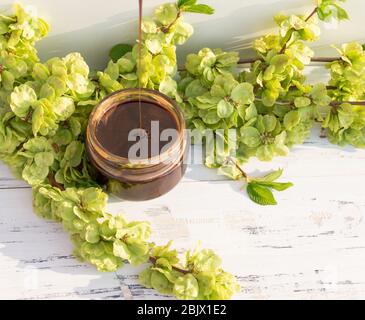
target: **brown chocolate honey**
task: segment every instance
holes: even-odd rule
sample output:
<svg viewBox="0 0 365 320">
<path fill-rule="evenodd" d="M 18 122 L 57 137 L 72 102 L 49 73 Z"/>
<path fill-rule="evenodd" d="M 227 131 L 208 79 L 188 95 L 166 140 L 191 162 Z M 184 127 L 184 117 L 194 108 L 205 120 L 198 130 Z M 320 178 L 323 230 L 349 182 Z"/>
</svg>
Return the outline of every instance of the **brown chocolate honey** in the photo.
<svg viewBox="0 0 365 320">
<path fill-rule="evenodd" d="M 148 150 L 145 151 L 146 158 L 150 158 L 158 156 L 168 143 L 174 142 L 172 137 L 167 141 L 162 141 L 158 139 L 166 129 L 178 130 L 178 126 L 175 117 L 164 108 L 156 104 L 146 101 L 141 102 L 139 111 L 139 101 L 132 101 L 120 104 L 109 110 L 98 124 L 96 130 L 97 139 L 103 146 L 106 150 L 115 155 L 126 158 L 129 156 L 129 152 L 132 146 L 141 139 L 147 139 Z M 158 130 L 155 141 L 159 145 L 153 148 L 151 136 L 153 123 L 158 124 Z M 144 131 L 136 141 L 130 141 L 129 137 L 132 131 L 140 128 Z M 138 154 L 139 158 L 144 155 Z"/>
<path fill-rule="evenodd" d="M 179 108 L 175 102 L 157 91 L 142 89 L 128 89 L 116 92 L 107 97 L 96 106 L 89 120 L 86 145 L 89 158 L 92 163 L 104 178 L 110 192 L 119 198 L 136 201 L 149 200 L 163 195 L 175 187 L 184 175 L 186 168 L 184 161 L 188 152 L 188 145 L 185 136 L 185 120 Z M 152 122 L 158 123 L 158 138 L 167 129 L 172 129 L 176 134 L 167 139 L 159 139 L 158 148 L 152 148 Z M 134 156 L 130 156 L 131 147 L 142 139 L 146 139 L 145 143 L 148 147 L 148 152 Z M 129 141 L 130 133 L 136 129 L 140 129 L 144 132 L 134 141 Z"/>
</svg>

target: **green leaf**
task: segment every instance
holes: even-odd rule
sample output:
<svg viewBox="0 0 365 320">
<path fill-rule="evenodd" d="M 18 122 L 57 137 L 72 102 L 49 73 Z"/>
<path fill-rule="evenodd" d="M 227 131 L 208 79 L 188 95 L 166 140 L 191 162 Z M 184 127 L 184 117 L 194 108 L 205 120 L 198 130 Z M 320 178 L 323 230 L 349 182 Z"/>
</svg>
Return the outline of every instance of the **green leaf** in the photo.
<svg viewBox="0 0 365 320">
<path fill-rule="evenodd" d="M 175 29 L 175 33 L 174 37 L 175 41 L 176 44 L 180 45 L 184 44 L 187 40 L 189 38 L 193 35 L 194 31 L 194 30 L 191 24 L 183 22 L 184 21 L 179 21 L 176 25 Z"/>
<path fill-rule="evenodd" d="M 314 55 L 314 51 L 301 42 L 296 42 L 290 46 L 287 50 L 287 54 L 288 54 L 299 61 L 301 63 L 305 65 L 309 64 L 311 60 L 311 59 Z"/>
<path fill-rule="evenodd" d="M 113 80 L 118 80 L 120 74 L 119 70 L 119 66 L 118 63 L 115 63 L 111 60 L 108 64 L 108 65 L 104 72 Z"/>
<path fill-rule="evenodd" d="M 208 272 L 202 272 L 200 273 L 195 275 L 196 279 L 198 280 L 199 286 L 199 290 L 200 294 L 202 294 L 206 296 L 210 296 L 217 286 L 216 285 L 216 275 Z"/>
<path fill-rule="evenodd" d="M 134 69 L 136 64 L 132 59 L 131 57 L 127 58 L 129 54 L 126 55 L 118 60 L 117 64 L 119 68 L 119 72 L 123 74 L 127 73 L 131 73 Z"/>
<path fill-rule="evenodd" d="M 81 197 L 82 205 L 85 209 L 89 211 L 96 212 L 101 211 L 106 207 L 108 198 L 107 194 L 103 192 L 100 188 L 88 188 L 83 190 Z"/>
<path fill-rule="evenodd" d="M 295 107 L 296 106 L 298 108 L 306 107 L 310 105 L 311 103 L 311 99 L 310 99 L 306 97 L 299 97 L 294 100 Z"/>
<path fill-rule="evenodd" d="M 275 66 L 271 65 L 265 70 L 265 71 L 262 77 L 263 80 L 267 81 L 269 81 L 273 79 L 275 70 Z M 262 81 L 260 78 L 258 82 L 258 84 L 262 83 Z"/>
<path fill-rule="evenodd" d="M 79 206 L 74 206 L 73 209 L 73 214 L 86 223 L 90 223 L 91 221 L 91 220 L 90 216 L 88 212 L 82 208 L 77 207 Z"/>
<path fill-rule="evenodd" d="M 269 133 L 274 131 L 276 127 L 278 122 L 277 118 L 273 115 L 265 115 L 263 118 L 263 123 L 265 128 L 265 132 L 267 132 Z"/>
<path fill-rule="evenodd" d="M 215 12 L 214 8 L 204 4 L 197 4 L 193 5 L 186 5 L 182 7 L 181 6 L 181 10 L 185 12 L 189 12 L 203 14 L 211 15 Z"/>
<path fill-rule="evenodd" d="M 260 133 L 256 128 L 252 127 L 244 127 L 240 129 L 241 137 L 241 141 L 245 144 L 250 147 L 258 147 L 261 143 L 261 137 Z"/>
<path fill-rule="evenodd" d="M 43 187 L 39 189 L 39 194 L 40 192 L 43 196 L 53 200 L 57 202 L 63 201 L 64 199 L 62 195 L 60 190 L 55 188 L 47 188 Z"/>
<path fill-rule="evenodd" d="M 229 118 L 232 114 L 234 110 L 234 108 L 232 104 L 231 104 L 227 101 L 223 99 L 218 104 L 217 109 L 217 113 L 220 118 Z"/>
<path fill-rule="evenodd" d="M 50 72 L 48 68 L 44 65 L 40 63 L 38 63 L 33 66 L 33 71 L 32 75 L 36 80 L 41 81 L 46 81 L 50 75 Z"/>
<path fill-rule="evenodd" d="M 328 21 L 332 18 L 334 18 L 338 20 L 345 20 L 349 18 L 349 17 L 346 11 L 337 3 L 336 4 L 336 0 L 321 0 L 319 4 L 317 9 L 317 13 L 320 20 L 327 21 Z"/>
<path fill-rule="evenodd" d="M 250 83 L 241 83 L 232 90 L 231 96 L 232 100 L 239 104 L 248 105 L 254 102 L 254 96 L 253 87 Z"/>
<path fill-rule="evenodd" d="M 301 119 L 300 116 L 299 112 L 297 110 L 293 110 L 286 114 L 284 118 L 284 125 L 287 130 L 291 130 L 299 124 Z"/>
<path fill-rule="evenodd" d="M 88 243 L 95 244 L 99 242 L 100 240 L 99 230 L 98 225 L 94 224 L 91 224 L 87 226 L 85 232 L 85 239 Z"/>
<path fill-rule="evenodd" d="M 344 55 L 348 57 L 351 61 L 354 60 L 361 59 L 364 53 L 362 47 L 359 43 L 355 42 L 350 42 L 352 43 L 347 43 L 342 45 L 342 51 Z"/>
<path fill-rule="evenodd" d="M 60 146 L 65 146 L 71 143 L 73 139 L 73 137 L 71 131 L 68 129 L 62 128 L 57 131 L 56 135 L 52 138 L 54 142 L 55 143 Z"/>
<path fill-rule="evenodd" d="M 128 249 L 130 253 L 130 257 L 129 261 L 132 265 L 137 266 L 147 262 L 149 257 L 148 258 L 149 245 L 146 243 L 138 239 L 139 240 L 128 240 Z"/>
<path fill-rule="evenodd" d="M 47 99 L 51 101 L 52 101 L 55 99 L 56 93 L 55 89 L 50 85 L 47 83 L 45 83 L 41 88 L 39 96 L 40 99 Z"/>
<path fill-rule="evenodd" d="M 47 167 L 52 166 L 52 165 L 54 161 L 54 156 L 52 152 L 41 152 L 43 153 L 38 153 L 36 154 L 34 159 L 37 166 L 43 167 Z"/>
<path fill-rule="evenodd" d="M 74 102 L 72 98 L 64 97 L 60 97 L 55 100 L 53 104 L 52 103 L 54 113 L 58 116 L 58 120 L 60 121 L 64 121 L 71 117 L 75 110 L 75 106 Z"/>
<path fill-rule="evenodd" d="M 152 268 L 148 268 L 146 269 L 140 273 L 139 278 L 139 282 L 140 280 L 141 285 L 147 288 L 152 288 L 151 279 L 152 274 L 154 271 L 150 269 Z"/>
<path fill-rule="evenodd" d="M 258 114 L 257 109 L 254 103 L 252 103 L 245 111 L 245 115 L 243 119 L 247 121 L 249 121 L 256 118 Z"/>
<path fill-rule="evenodd" d="M 311 95 L 312 98 L 314 103 L 319 106 L 327 106 L 330 104 L 331 100 L 331 99 L 328 95 L 327 88 L 326 90 L 326 85 L 321 83 L 313 86 L 312 90 Z"/>
<path fill-rule="evenodd" d="M 203 87 L 201 83 L 198 79 L 194 80 L 186 87 L 185 93 L 187 97 L 195 98 L 199 96 L 202 96 L 205 92 L 206 94 L 206 88 Z"/>
<path fill-rule="evenodd" d="M 338 5 L 337 7 L 338 11 L 337 14 L 337 18 L 340 20 L 348 20 L 349 18 L 349 16 L 345 9 L 339 7 Z"/>
<path fill-rule="evenodd" d="M 77 137 L 78 136 L 81 134 L 81 130 L 82 130 L 80 121 L 74 118 L 70 118 L 68 121 L 68 124 L 73 135 Z"/>
<path fill-rule="evenodd" d="M 339 109 L 338 112 L 338 120 L 341 128 L 345 128 L 346 129 L 350 128 L 354 121 L 354 116 L 355 116 L 352 112 L 348 112 L 344 111 L 341 109 Z"/>
<path fill-rule="evenodd" d="M 284 54 L 280 54 L 273 57 L 270 62 L 271 66 L 274 66 L 277 73 L 282 73 L 285 69 L 286 67 L 289 63 L 289 57 L 286 55 Z"/>
<path fill-rule="evenodd" d="M 238 180 L 242 178 L 242 172 L 234 165 L 224 165 L 218 168 L 218 174 L 221 175 L 228 177 L 233 180 Z"/>
<path fill-rule="evenodd" d="M 173 3 L 167 3 L 160 6 L 155 9 L 155 17 L 158 22 L 165 26 L 167 26 L 175 21 L 177 17 L 178 13 L 178 9 L 177 4 Z"/>
<path fill-rule="evenodd" d="M 177 4 L 179 8 L 184 7 L 182 6 L 186 6 L 195 5 L 197 2 L 197 0 L 178 0 L 178 3 Z"/>
<path fill-rule="evenodd" d="M 142 30 L 144 33 L 151 34 L 156 34 L 158 30 L 158 28 L 156 22 L 151 18 L 144 18 L 142 22 Z"/>
<path fill-rule="evenodd" d="M 67 147 L 64 155 L 64 159 L 63 160 L 67 161 L 70 167 L 76 167 L 80 165 L 84 151 L 84 145 L 82 142 L 78 141 L 72 141 Z"/>
<path fill-rule="evenodd" d="M 49 142 L 45 137 L 37 137 L 27 141 L 24 145 L 24 149 L 31 152 L 35 154 L 40 152 L 51 151 L 52 149 L 52 147 Z"/>
<path fill-rule="evenodd" d="M 256 178 L 255 181 L 262 182 L 273 182 L 279 179 L 282 175 L 284 171 L 283 169 L 279 169 L 279 170 L 274 171 L 268 174 L 263 177 L 259 178 Z"/>
<path fill-rule="evenodd" d="M 131 254 L 126 243 L 122 241 L 118 240 L 115 240 L 113 244 L 113 251 L 114 255 L 121 258 L 125 260 L 130 260 Z"/>
<path fill-rule="evenodd" d="M 23 171 L 22 175 L 23 179 L 29 183 L 31 185 L 38 185 L 44 182 L 44 181 L 47 177 L 49 173 L 49 168 L 47 167 L 40 167 L 35 163 L 32 164 L 27 166 L 26 166 Z"/>
<path fill-rule="evenodd" d="M 1 21 L 0 22 L 0 35 L 2 35 L 8 33 L 9 29 L 8 25 L 5 23 Z"/>
<path fill-rule="evenodd" d="M 44 111 L 42 106 L 40 105 L 38 106 L 37 106 L 33 112 L 32 117 L 32 129 L 34 136 L 37 136 L 38 133 L 44 123 Z"/>
<path fill-rule="evenodd" d="M 126 54 L 129 52 L 131 52 L 133 48 L 131 45 L 127 44 L 117 44 L 111 49 L 109 53 L 109 57 L 114 61 L 112 62 L 116 62 Z"/>
<path fill-rule="evenodd" d="M 277 191 L 284 191 L 294 186 L 294 184 L 289 182 L 288 183 L 270 182 L 260 182 L 260 185 L 266 187 L 273 189 Z"/>
<path fill-rule="evenodd" d="M 167 279 L 165 275 L 157 271 L 153 271 L 151 275 L 151 287 L 163 294 L 171 294 L 173 291 L 173 286 L 171 282 Z"/>
<path fill-rule="evenodd" d="M 47 83 L 54 89 L 57 96 L 60 96 L 64 94 L 67 90 L 67 86 L 65 81 L 66 80 L 56 76 L 50 76 L 52 77 L 48 78 Z"/>
<path fill-rule="evenodd" d="M 198 297 L 199 291 L 199 286 L 198 282 L 195 277 L 191 274 L 187 274 L 183 276 L 179 278 L 178 278 L 174 285 L 173 291 L 176 296 L 180 299 L 185 300 L 190 300 L 195 299 Z"/>
<path fill-rule="evenodd" d="M 209 110 L 203 117 L 203 121 L 207 124 L 212 124 L 212 125 L 217 123 L 221 120 L 220 119 L 218 115 L 216 110 Z"/>
<path fill-rule="evenodd" d="M 157 55 L 158 54 L 162 51 L 162 47 L 161 40 L 157 37 L 153 38 L 146 39 L 145 44 L 147 48 L 153 55 Z"/>
<path fill-rule="evenodd" d="M 249 183 L 247 186 L 247 192 L 251 200 L 260 205 L 265 206 L 273 205 L 277 205 L 277 203 L 273 195 L 273 194 L 269 188 L 262 186 L 254 182 L 253 183 Z"/>
<path fill-rule="evenodd" d="M 163 246 L 156 246 L 151 249 L 151 251 L 150 255 L 158 260 L 156 260 L 156 264 L 158 267 L 161 258 L 162 259 L 167 260 L 170 265 L 171 266 L 179 263 L 178 253 L 177 250 L 171 250 L 170 248 L 172 244 L 171 240 L 167 245 Z M 166 265 L 165 261 L 163 264 Z"/>
<path fill-rule="evenodd" d="M 1 81 L 4 88 L 8 91 L 12 91 L 14 86 L 15 78 L 15 76 L 10 72 L 6 70 L 4 70 L 0 75 L 0 81 Z"/>
<path fill-rule="evenodd" d="M 37 96 L 34 90 L 34 89 L 29 86 L 24 84 L 19 86 L 15 88 L 11 95 L 11 99 L 10 104 L 12 111 L 19 117 L 24 117 L 26 116 L 28 112 L 30 107 L 37 101 Z"/>
<path fill-rule="evenodd" d="M 279 26 L 286 20 L 287 20 L 288 17 L 285 15 L 281 13 L 280 13 L 276 15 L 275 14 L 274 19 L 275 21 L 278 26 Z"/>
<path fill-rule="evenodd" d="M 192 256 L 190 257 L 189 261 L 187 261 L 189 265 L 193 264 L 194 268 L 197 272 L 217 272 L 220 268 L 222 264 L 222 260 L 221 259 L 214 251 L 205 249 L 203 250 L 196 250 Z"/>
<path fill-rule="evenodd" d="M 159 91 L 164 94 L 174 99 L 178 102 L 181 102 L 181 99 L 177 91 L 177 84 L 175 80 L 174 81 L 171 77 L 167 77 L 160 83 L 159 87 Z"/>
<path fill-rule="evenodd" d="M 186 58 L 186 61 L 185 66 L 187 70 L 187 71 L 193 75 L 199 75 L 201 63 L 202 63 L 202 57 L 195 54 L 188 54 Z"/>
<path fill-rule="evenodd" d="M 279 96 L 279 92 L 276 90 L 272 90 L 266 89 L 263 91 L 262 98 L 262 102 L 265 106 L 270 107 L 272 107 L 275 103 Z"/>
<path fill-rule="evenodd" d="M 79 94 L 85 94 L 88 92 L 90 83 L 88 79 L 81 74 L 79 73 L 71 73 L 67 78 L 67 86 L 68 86 L 70 90 L 74 91 Z"/>
</svg>

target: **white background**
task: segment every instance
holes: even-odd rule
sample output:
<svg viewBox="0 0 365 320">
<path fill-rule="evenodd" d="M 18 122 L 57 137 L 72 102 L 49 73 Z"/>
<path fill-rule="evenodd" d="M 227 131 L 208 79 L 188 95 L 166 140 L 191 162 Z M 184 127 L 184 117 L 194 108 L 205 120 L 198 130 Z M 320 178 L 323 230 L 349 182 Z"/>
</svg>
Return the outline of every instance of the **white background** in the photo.
<svg viewBox="0 0 365 320">
<path fill-rule="evenodd" d="M 79 51 L 84 55 L 90 65 L 101 68 L 106 64 L 108 50 L 116 43 L 125 42 L 134 43 L 137 33 L 137 16 L 138 0 L 21 0 L 20 3 L 33 5 L 37 7 L 40 15 L 50 22 L 52 29 L 50 36 L 39 44 L 40 53 L 43 58 L 47 58 L 65 54 L 71 51 Z M 304 13 L 309 12 L 315 3 L 313 0 L 201 0 L 216 9 L 216 14 L 212 16 L 189 14 L 186 19 L 194 24 L 195 34 L 185 47 L 179 49 L 179 56 L 182 57 L 188 52 L 196 51 L 205 46 L 214 47 L 222 47 L 226 49 L 237 49 L 248 48 L 255 38 L 270 31 L 274 26 L 272 18 L 278 12 L 285 12 Z M 351 15 L 351 20 L 343 23 L 337 29 L 324 30 L 321 40 L 316 44 L 322 53 L 323 48 L 329 53 L 336 54 L 332 49 L 328 49 L 328 45 L 341 43 L 355 40 L 365 42 L 365 27 L 364 22 L 365 0 L 347 0 L 345 6 Z M 156 5 L 166 2 L 166 0 L 144 0 L 145 14 L 150 14 Z M 1 0 L 0 9 L 9 8 L 14 0 Z"/>
</svg>

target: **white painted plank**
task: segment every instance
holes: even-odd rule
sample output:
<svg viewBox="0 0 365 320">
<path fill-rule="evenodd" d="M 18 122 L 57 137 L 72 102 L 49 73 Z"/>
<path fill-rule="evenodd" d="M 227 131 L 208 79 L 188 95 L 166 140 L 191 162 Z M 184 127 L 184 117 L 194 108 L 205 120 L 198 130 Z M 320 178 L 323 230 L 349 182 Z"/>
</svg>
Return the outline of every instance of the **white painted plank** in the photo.
<svg viewBox="0 0 365 320">
<path fill-rule="evenodd" d="M 23 181 L 15 178 L 9 169 L 5 164 L 0 161 L 0 189 L 8 189 L 25 188 L 29 188 L 29 186 Z"/>
<path fill-rule="evenodd" d="M 365 261 L 365 238 L 363 219 L 365 204 L 362 188 L 362 177 L 351 176 L 339 179 L 335 177 L 296 177 L 296 188 L 280 195 L 280 205 L 276 207 L 256 207 L 239 190 L 239 182 L 202 182 L 190 184 L 180 184 L 173 192 L 159 199 L 143 203 L 119 202 L 113 200 L 110 204 L 110 212 L 126 211 L 129 219 L 151 221 L 154 232 L 153 240 L 160 244 L 174 238 L 176 247 L 180 249 L 193 246 L 202 239 L 204 247 L 213 248 L 223 257 L 225 268 L 238 276 L 243 289 L 236 299 L 317 298 L 365 298 L 365 277 L 363 273 Z M 71 247 L 66 236 L 58 225 L 43 221 L 34 216 L 30 208 L 30 190 L 1 190 L 0 194 L 1 208 L 0 245 L 1 293 L 14 298 L 69 298 L 73 299 L 88 298 L 109 298 L 158 299 L 165 298 L 152 291 L 141 288 L 136 280 L 139 269 L 128 267 L 117 272 L 117 276 L 99 274 L 90 267 L 79 263 L 70 257 Z M 40 280 L 36 290 L 24 290 L 24 282 L 33 271 L 28 268 L 35 268 Z"/>
</svg>

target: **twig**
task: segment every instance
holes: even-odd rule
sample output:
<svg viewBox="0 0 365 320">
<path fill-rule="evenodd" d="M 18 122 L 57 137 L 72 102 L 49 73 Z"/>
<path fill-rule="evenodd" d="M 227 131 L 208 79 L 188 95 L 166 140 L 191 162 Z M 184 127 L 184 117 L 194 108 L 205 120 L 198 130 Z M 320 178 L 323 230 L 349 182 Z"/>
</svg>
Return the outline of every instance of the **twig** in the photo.
<svg viewBox="0 0 365 320">
<path fill-rule="evenodd" d="M 178 272 L 183 274 L 187 274 L 191 273 L 191 271 L 182 269 L 178 267 L 174 266 L 172 266 L 173 270 L 177 271 Z M 156 258 L 152 257 L 149 258 L 150 264 L 151 262 L 154 266 L 156 264 L 157 260 Z"/>
<path fill-rule="evenodd" d="M 287 34 L 286 37 L 285 41 L 281 50 L 280 49 L 280 54 L 281 54 L 285 53 L 288 44 L 293 34 L 294 30 L 295 29 L 290 29 Z M 305 20 L 305 22 L 308 22 L 317 12 L 318 7 L 315 7 L 313 11 L 311 13 Z"/>
<path fill-rule="evenodd" d="M 230 157 L 229 158 L 228 156 L 227 161 L 232 163 L 242 174 L 245 179 L 248 179 L 248 176 L 238 164 L 237 162 Z"/>
<path fill-rule="evenodd" d="M 334 90 L 339 89 L 335 86 L 326 86 L 326 90 Z M 288 89 L 291 91 L 298 90 L 297 87 L 292 86 Z"/>
<path fill-rule="evenodd" d="M 172 27 L 178 20 L 181 16 L 181 11 L 178 11 L 178 13 L 174 21 L 172 22 L 167 26 L 161 27 L 160 31 L 161 30 L 164 33 L 168 33 L 169 31 Z"/>
<path fill-rule="evenodd" d="M 327 63 L 341 60 L 341 58 L 339 57 L 313 57 L 311 60 L 311 62 L 320 62 Z M 238 63 L 239 64 L 251 64 L 257 61 L 265 61 L 261 58 L 257 57 L 258 58 L 252 58 L 240 59 Z"/>
<path fill-rule="evenodd" d="M 250 58 L 240 59 L 238 62 L 239 65 L 244 64 L 252 64 L 256 62 L 257 61 L 264 61 L 264 59 L 258 57 L 256 58 Z"/>
<path fill-rule="evenodd" d="M 311 60 L 311 62 L 321 62 L 328 63 L 336 61 L 340 61 L 342 59 L 339 57 L 313 57 Z"/>
<path fill-rule="evenodd" d="M 30 109 L 27 115 L 24 119 L 25 122 L 27 122 L 31 119 L 33 114 L 33 110 L 31 109 Z"/>
<path fill-rule="evenodd" d="M 343 104 L 348 104 L 360 106 L 365 106 L 365 101 L 331 101 L 329 105 L 333 107 L 337 107 Z M 277 105 L 290 106 L 294 106 L 294 102 L 286 101 L 276 101 L 275 104 Z M 257 97 L 254 99 L 257 101 L 262 102 L 262 99 Z"/>
<path fill-rule="evenodd" d="M 294 29 L 290 29 L 289 31 L 288 29 L 288 32 L 286 36 L 286 38 L 282 47 L 279 53 L 280 54 L 284 54 L 287 48 L 287 46 L 292 36 L 294 31 L 292 30 Z"/>
<path fill-rule="evenodd" d="M 307 22 L 317 13 L 318 7 L 315 7 L 313 11 L 305 20 L 305 22 Z"/>
<path fill-rule="evenodd" d="M 330 103 L 330 105 L 336 107 L 341 105 L 342 104 L 349 104 L 359 106 L 365 106 L 365 101 L 334 101 Z"/>
<path fill-rule="evenodd" d="M 48 180 L 52 187 L 54 187 L 60 189 L 61 191 L 65 191 L 65 189 L 63 185 L 57 182 L 53 174 L 51 172 L 48 176 Z"/>
<path fill-rule="evenodd" d="M 60 152 L 60 148 L 58 144 L 54 143 L 53 142 L 52 146 L 55 152 L 58 153 Z"/>
<path fill-rule="evenodd" d="M 342 60 L 341 59 L 340 57 L 313 57 L 311 60 L 311 62 L 317 63 L 315 62 L 328 63 L 338 61 Z M 243 58 L 238 61 L 238 65 L 252 64 L 256 62 L 257 61 L 263 61 L 265 60 L 259 57 L 255 57 L 253 58 Z M 182 67 L 179 67 L 178 71 L 186 71 L 186 67 L 184 66 L 180 66 Z"/>
</svg>

